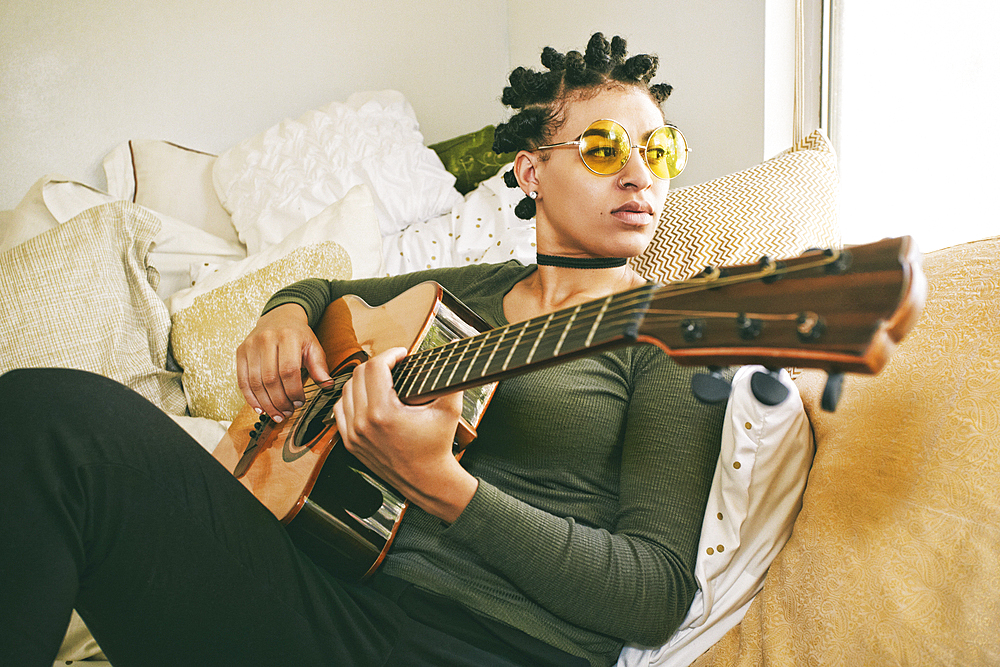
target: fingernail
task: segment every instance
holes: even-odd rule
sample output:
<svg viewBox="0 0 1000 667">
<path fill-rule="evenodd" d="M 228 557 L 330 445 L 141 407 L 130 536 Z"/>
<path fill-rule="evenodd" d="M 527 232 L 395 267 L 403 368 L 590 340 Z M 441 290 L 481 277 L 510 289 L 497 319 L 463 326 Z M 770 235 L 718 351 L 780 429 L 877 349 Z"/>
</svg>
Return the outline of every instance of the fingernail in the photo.
<svg viewBox="0 0 1000 667">
<path fill-rule="evenodd" d="M 303 406 L 304 403 L 301 401 L 295 401 L 294 400 L 293 405 L 295 408 L 299 408 Z"/>
<path fill-rule="evenodd" d="M 283 417 L 280 415 L 275 415 L 272 417 L 273 421 L 274 421 L 279 423 L 283 421 Z"/>
<path fill-rule="evenodd" d="M 263 410 L 259 408 L 254 408 L 254 411 L 259 415 L 263 414 Z"/>
<path fill-rule="evenodd" d="M 282 414 L 286 417 L 292 417 L 294 413 L 290 411 L 286 411 Z"/>
</svg>

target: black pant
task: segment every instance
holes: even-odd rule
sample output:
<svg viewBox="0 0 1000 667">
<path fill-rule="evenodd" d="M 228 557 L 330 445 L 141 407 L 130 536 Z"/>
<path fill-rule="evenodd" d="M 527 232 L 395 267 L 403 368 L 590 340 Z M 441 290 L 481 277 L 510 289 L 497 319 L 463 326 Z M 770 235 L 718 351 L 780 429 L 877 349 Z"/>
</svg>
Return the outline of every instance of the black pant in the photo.
<svg viewBox="0 0 1000 667">
<path fill-rule="evenodd" d="M 344 583 L 318 567 L 291 543 L 282 525 L 202 448 L 164 414 L 135 393 L 105 378 L 77 370 L 16 370 L 0 377 L 0 665 L 52 665 L 72 608 L 76 607 L 115 667 L 158 664 L 303 666 L 308 665 L 429 665 L 587 665 L 583 661 L 399 581 L 377 575 L 373 585 Z"/>
</svg>

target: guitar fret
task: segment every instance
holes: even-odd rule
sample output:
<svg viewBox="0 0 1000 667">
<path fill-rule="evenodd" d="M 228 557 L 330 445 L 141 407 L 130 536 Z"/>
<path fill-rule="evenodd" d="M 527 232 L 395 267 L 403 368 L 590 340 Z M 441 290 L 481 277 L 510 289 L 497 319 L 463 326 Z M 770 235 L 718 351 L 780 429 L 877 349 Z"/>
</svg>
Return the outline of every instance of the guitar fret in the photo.
<svg viewBox="0 0 1000 667">
<path fill-rule="evenodd" d="M 412 386 L 416 373 L 414 369 L 409 367 L 409 362 L 407 366 L 402 372 L 402 377 L 398 384 L 397 393 L 400 396 L 407 396 L 411 394 Z M 413 358 L 412 357 L 403 361 L 412 362 Z"/>
<path fill-rule="evenodd" d="M 416 393 L 419 394 L 423 393 L 424 387 L 426 383 L 430 376 L 430 371 L 428 370 L 421 369 L 421 373 L 425 374 L 419 388 L 418 388 Z M 433 349 L 428 352 L 428 357 L 427 364 L 430 364 L 433 368 L 433 355 L 440 353 Z"/>
<path fill-rule="evenodd" d="M 558 356 L 566 337 L 571 329 L 573 324 L 582 306 L 578 305 L 574 310 L 569 320 L 562 333 L 554 351 L 553 356 Z"/>
<path fill-rule="evenodd" d="M 597 315 L 594 323 L 588 335 L 584 344 L 585 347 L 589 347 L 601 321 L 614 295 L 609 295 L 605 300 L 603 306 Z"/>
<path fill-rule="evenodd" d="M 492 361 L 504 338 L 509 330 L 509 326 L 501 330 L 499 339 L 493 347 L 493 349 L 489 357 L 484 365 L 484 367 L 480 376 L 485 376 Z"/>
<path fill-rule="evenodd" d="M 545 321 L 541 330 L 536 338 L 525 363 L 530 364 L 534 356 L 535 352 L 547 329 L 555 313 L 554 312 L 549 314 Z M 526 324 L 531 322 L 530 319 Z"/>
<path fill-rule="evenodd" d="M 452 346 L 448 344 L 432 348 L 427 351 L 429 355 L 426 364 L 425 377 L 417 393 L 422 395 L 425 391 L 425 387 L 433 374 L 438 365 L 442 363 L 443 356 L 446 352 L 450 354 Z M 431 382 L 430 390 L 435 387 L 436 377 L 435 382 Z M 440 376 L 441 371 L 439 370 L 437 375 Z"/>
<path fill-rule="evenodd" d="M 469 364 L 463 377 L 463 383 L 467 380 L 470 373 L 474 365 L 476 360 L 484 347 L 489 336 L 488 335 L 484 335 L 480 344 L 477 350 Z"/>
<path fill-rule="evenodd" d="M 527 327 L 527 321 L 521 327 L 520 331 L 513 344 L 510 351 L 507 356 L 502 366 L 502 370 L 506 371 L 513 355 L 521 339 L 524 334 Z"/>
<path fill-rule="evenodd" d="M 454 365 L 450 374 L 447 381 L 447 385 L 451 385 L 455 374 L 461 366 L 462 360 L 466 352 L 471 346 L 463 344 L 458 346 L 462 348 L 462 349 L 460 354 Z"/>
<path fill-rule="evenodd" d="M 436 389 L 439 381 L 454 351 L 455 345 L 447 345 L 447 357 L 442 360 L 440 364 L 440 369 L 432 385 L 431 390 Z"/>
<path fill-rule="evenodd" d="M 647 290 L 629 291 L 627 299 L 616 298 L 626 293 L 613 295 L 514 324 L 480 333 L 465 339 L 453 339 L 437 347 L 425 349 L 409 358 L 406 364 L 399 366 L 399 396 L 413 396 L 440 391 L 454 385 L 513 371 L 540 361 L 578 352 L 605 341 L 606 336 L 603 332 L 616 318 L 610 317 L 623 309 L 631 308 L 635 297 Z M 534 337 L 529 349 L 524 343 L 526 337 Z M 491 351 L 484 355 L 488 345 Z"/>
</svg>

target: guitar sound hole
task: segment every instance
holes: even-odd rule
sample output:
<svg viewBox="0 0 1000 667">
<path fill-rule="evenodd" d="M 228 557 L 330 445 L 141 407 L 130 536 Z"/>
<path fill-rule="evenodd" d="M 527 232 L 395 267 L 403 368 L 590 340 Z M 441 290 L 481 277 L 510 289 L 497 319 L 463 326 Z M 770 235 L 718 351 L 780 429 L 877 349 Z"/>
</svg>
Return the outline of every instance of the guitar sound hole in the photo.
<svg viewBox="0 0 1000 667">
<path fill-rule="evenodd" d="M 334 402 L 333 397 L 329 397 L 314 411 L 310 411 L 304 428 L 300 430 L 298 439 L 301 446 L 305 446 L 316 438 L 327 428 L 327 424 L 323 420 L 327 412 L 326 405 L 328 404 L 332 407 Z"/>
<path fill-rule="evenodd" d="M 317 438 L 328 428 L 337 429 L 330 415 L 333 406 L 340 396 L 341 389 L 346 379 L 337 377 L 334 389 L 322 391 L 303 409 L 293 436 L 286 441 L 283 452 L 283 459 L 287 462 L 291 462 L 302 456 L 312 445 Z"/>
<path fill-rule="evenodd" d="M 364 466 L 340 444 L 332 449 L 325 462 L 310 497 L 321 506 L 329 508 L 339 506 L 361 518 L 372 517 L 383 505 L 383 494 L 358 473 L 356 469 L 366 470 Z"/>
</svg>

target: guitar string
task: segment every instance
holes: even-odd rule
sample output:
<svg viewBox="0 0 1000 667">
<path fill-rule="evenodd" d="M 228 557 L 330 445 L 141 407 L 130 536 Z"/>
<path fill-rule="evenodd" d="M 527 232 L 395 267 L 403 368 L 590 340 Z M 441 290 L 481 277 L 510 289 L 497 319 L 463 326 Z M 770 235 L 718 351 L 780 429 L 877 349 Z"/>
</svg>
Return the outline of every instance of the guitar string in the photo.
<svg viewBox="0 0 1000 667">
<path fill-rule="evenodd" d="M 493 356 L 509 350 L 503 342 L 508 333 L 518 333 L 516 340 L 520 340 L 535 327 L 547 326 L 558 332 L 562 327 L 562 322 L 568 319 L 586 320 L 591 314 L 588 310 L 600 309 L 608 299 L 604 298 L 582 304 L 578 307 L 557 311 L 559 317 L 554 321 L 546 316 L 517 323 L 417 352 L 403 360 L 394 370 L 394 380 L 401 389 L 409 395 L 405 386 L 407 379 L 415 382 L 421 373 L 432 373 L 437 369 L 439 378 L 444 372 L 438 362 L 446 355 L 445 369 L 456 352 L 461 351 L 458 358 L 462 359 L 467 350 L 478 343 L 482 350 L 492 336 L 500 339 L 490 349 Z M 649 284 L 613 295 L 610 299 L 620 299 L 613 308 L 608 308 L 613 317 L 604 319 L 600 324 L 621 325 L 634 318 L 634 306 L 648 298 L 644 293 L 659 286 L 658 293 L 667 292 L 669 296 L 675 296 L 679 293 L 694 293 L 731 284 L 751 281 L 774 275 L 778 276 L 827 265 L 837 260 L 838 254 L 829 256 L 821 255 L 814 261 L 782 266 L 772 261 L 760 271 L 719 277 L 718 270 L 707 278 L 696 278 L 660 286 Z M 676 318 L 707 317 L 712 315 L 699 311 L 677 311 Z M 656 317 L 656 311 L 650 311 L 644 319 L 652 323 L 671 323 L 672 319 Z M 614 313 L 628 311 L 628 318 L 624 320 L 614 320 Z M 789 319 L 798 316 L 794 314 L 779 315 L 778 319 Z M 642 295 L 631 300 L 621 300 L 622 296 Z M 484 366 L 482 377 L 491 362 L 487 362 Z M 725 317 L 733 317 L 736 313 L 726 313 Z"/>
<path fill-rule="evenodd" d="M 710 278 L 695 278 L 662 285 L 648 284 L 612 295 L 612 299 L 632 294 L 638 294 L 655 289 L 656 293 L 672 296 L 694 293 L 772 276 L 780 276 L 790 273 L 825 266 L 837 260 L 839 255 L 835 254 L 829 257 L 823 255 L 820 259 L 791 266 L 779 266 L 773 261 L 763 270 L 746 274 L 741 274 Z M 477 334 L 472 337 L 449 342 L 437 347 L 419 351 L 406 358 L 403 362 L 417 363 L 427 358 L 426 354 L 444 347 L 470 341 L 479 342 L 483 336 L 502 335 L 522 327 L 527 334 L 532 326 L 542 324 L 548 319 L 547 315 L 534 318 Z M 607 298 L 602 298 L 581 304 L 582 308 L 575 315 L 579 318 L 585 318 L 590 314 L 583 311 L 588 308 L 600 309 Z M 617 310 L 629 310 L 647 297 L 643 296 L 631 301 L 622 301 L 614 305 Z M 572 317 L 576 309 L 570 308 L 555 312 L 565 318 Z M 702 315 L 700 311 L 687 311 L 684 315 L 690 317 Z M 562 320 L 557 319 L 553 324 L 558 326 Z"/>
<path fill-rule="evenodd" d="M 786 274 L 829 265 L 840 257 L 836 250 L 832 256 L 818 255 L 813 261 L 789 260 L 800 262 L 793 265 L 780 265 L 772 260 L 763 269 L 743 274 L 733 274 L 722 276 L 719 269 L 705 269 L 712 274 L 707 277 L 696 277 L 663 285 L 648 284 L 612 295 L 612 299 L 632 294 L 639 294 L 654 288 L 660 294 L 675 296 L 694 293 L 740 283 L 748 282 L 772 276 L 782 276 Z M 541 316 L 522 323 L 515 323 L 471 337 L 479 342 L 480 336 L 510 332 L 512 328 L 534 323 L 546 320 L 548 316 Z M 608 299 L 604 298 L 581 304 L 585 308 L 599 308 Z M 629 309 L 641 301 L 638 300 L 615 303 L 618 310 Z M 423 350 L 406 359 L 412 359 L 432 350 L 438 350 L 441 346 L 427 350 Z M 571 317 L 575 309 L 556 311 L 566 317 Z M 587 317 L 584 313 L 578 311 L 577 316 Z"/>
<path fill-rule="evenodd" d="M 447 383 L 442 387 L 437 386 L 439 378 L 450 379 L 452 374 L 448 372 L 466 360 L 453 354 L 447 356 L 439 355 L 432 358 L 422 358 L 419 363 L 402 367 L 393 377 L 401 394 L 408 397 L 422 393 L 411 394 L 412 386 L 407 388 L 405 382 L 410 379 L 412 385 L 421 380 L 427 381 L 422 374 L 438 375 L 429 387 L 432 392 L 451 385 Z M 654 325 L 679 324 L 695 315 L 704 319 L 735 319 L 738 313 L 708 313 L 700 311 L 689 313 L 646 313 L 643 321 Z M 515 343 L 511 338 L 509 344 L 505 341 L 495 345 L 488 350 L 494 355 L 494 362 L 484 363 L 480 371 L 471 377 L 484 378 L 495 365 L 496 357 L 508 361 L 508 353 L 515 349 Z M 634 316 L 619 318 L 605 318 L 600 324 L 598 331 L 621 328 L 637 319 Z M 754 319 L 773 321 L 795 321 L 798 317 L 797 313 L 765 315 Z M 593 346 L 583 345 L 566 349 L 567 353 L 579 351 Z M 469 366 L 476 368 L 478 357 L 474 357 L 467 361 Z M 518 363 L 510 368 L 519 368 L 523 363 Z M 588 323 L 583 329 L 589 329 L 592 325 Z M 555 329 L 553 337 L 560 331 Z"/>
<path fill-rule="evenodd" d="M 498 343 L 490 348 L 493 355 L 508 352 L 526 335 L 531 339 L 534 329 L 540 332 L 543 326 L 556 332 L 566 328 L 563 324 L 573 318 L 585 321 L 610 299 L 602 298 L 554 313 L 557 317 L 541 316 L 477 334 L 471 337 L 450 341 L 439 346 L 415 352 L 396 365 L 393 370 L 394 383 L 403 383 L 410 378 L 417 378 L 421 373 L 438 371 L 440 375 L 463 358 L 468 350 L 477 345 L 486 349 L 490 337 L 499 337 Z M 828 265 L 836 261 L 839 256 L 836 252 L 832 255 L 819 255 L 815 261 L 783 266 L 771 261 L 762 270 L 743 274 L 720 276 L 718 269 L 706 270 L 710 275 L 661 285 L 651 283 L 612 295 L 607 313 L 598 328 L 623 326 L 636 319 L 634 306 L 650 299 L 648 292 L 654 291 L 661 295 L 677 296 L 760 279 L 769 276 L 778 276 Z M 645 312 L 644 321 L 656 324 L 674 324 L 693 317 L 710 318 L 732 318 L 737 313 L 714 313 L 703 311 L 677 311 L 652 309 Z M 797 314 L 788 313 L 781 315 L 758 315 L 757 319 L 779 320 L 796 318 Z M 503 343 L 505 335 L 512 332 L 516 334 L 508 347 Z M 311 395 L 331 388 L 314 385 Z M 443 367 L 439 362 L 447 352 Z M 451 361 L 455 353 L 459 353 L 456 361 Z M 490 364 L 485 364 L 483 369 L 484 375 Z M 593 327 L 593 323 L 587 323 L 587 329 Z M 478 354 L 471 363 L 475 364 Z"/>
<path fill-rule="evenodd" d="M 465 360 L 466 353 L 474 347 L 488 350 L 492 356 L 483 365 L 480 377 L 484 376 L 497 357 L 503 359 L 506 367 L 516 346 L 524 344 L 522 339 L 542 338 L 545 317 L 541 322 L 519 323 L 487 332 L 472 339 L 463 339 L 415 353 L 403 361 L 394 373 L 394 379 L 404 394 L 409 395 L 412 388 L 405 385 L 408 379 L 413 385 L 419 380 L 426 385 L 427 379 L 422 374 L 438 373 L 431 387 L 435 391 L 440 377 L 452 378 L 453 373 L 446 376 L 445 372 Z M 654 325 L 678 324 L 688 319 L 735 319 L 741 313 L 685 310 L 648 309 L 642 318 L 642 322 Z M 623 327 L 639 318 L 634 306 L 645 298 L 625 302 L 610 308 L 595 330 L 604 332 Z M 577 334 L 594 330 L 594 322 L 589 319 L 595 315 L 592 307 L 588 313 L 584 308 L 576 312 L 576 319 L 580 324 L 570 324 L 568 315 L 548 322 L 552 338 L 559 336 L 564 337 L 563 330 L 576 328 Z M 798 318 L 798 313 L 754 314 L 754 320 L 791 321 Z M 474 366 L 481 356 L 477 349 L 469 364 Z M 582 347 L 574 346 L 573 351 L 590 347 L 587 343 Z"/>
</svg>

